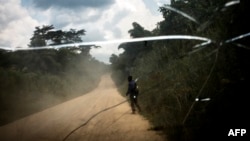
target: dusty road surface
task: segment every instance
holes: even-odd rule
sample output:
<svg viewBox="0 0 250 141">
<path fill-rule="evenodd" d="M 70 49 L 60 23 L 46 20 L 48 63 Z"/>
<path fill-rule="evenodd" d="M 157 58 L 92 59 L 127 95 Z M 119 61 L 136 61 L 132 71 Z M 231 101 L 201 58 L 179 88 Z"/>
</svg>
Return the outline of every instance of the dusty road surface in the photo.
<svg viewBox="0 0 250 141">
<path fill-rule="evenodd" d="M 77 98 L 58 105 L 14 122 L 0 127 L 0 141 L 72 141 L 162 141 L 163 139 L 158 133 L 148 130 L 150 126 L 147 120 L 137 114 L 132 114 L 128 102 L 124 102 L 126 99 L 119 94 L 110 76 L 105 74 L 102 78 L 100 83 L 97 88 L 89 93 Z"/>
</svg>

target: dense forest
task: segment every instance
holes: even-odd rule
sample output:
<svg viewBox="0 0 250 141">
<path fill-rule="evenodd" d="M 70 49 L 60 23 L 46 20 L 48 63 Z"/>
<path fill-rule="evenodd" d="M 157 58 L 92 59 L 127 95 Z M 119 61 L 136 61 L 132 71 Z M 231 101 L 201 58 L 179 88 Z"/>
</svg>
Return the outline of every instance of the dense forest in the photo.
<svg viewBox="0 0 250 141">
<path fill-rule="evenodd" d="M 121 93 L 125 95 L 127 87 L 127 76 L 131 74 L 134 78 L 138 78 L 138 83 L 140 91 L 139 102 L 142 108 L 142 113 L 153 125 L 152 130 L 162 131 L 166 136 L 167 140 L 171 141 L 210 140 L 215 140 L 221 137 L 228 140 L 228 133 L 230 129 L 241 128 L 246 129 L 249 123 L 247 113 L 249 105 L 247 99 L 249 92 L 250 52 L 249 27 L 250 23 L 247 19 L 250 5 L 248 0 L 233 1 L 223 0 L 171 0 L 171 5 L 164 5 L 158 8 L 165 20 L 159 22 L 153 31 L 149 31 L 136 22 L 132 23 L 133 28 L 127 32 L 133 38 L 167 35 L 188 35 L 204 37 L 211 39 L 210 44 L 204 44 L 200 41 L 194 40 L 168 40 L 148 41 L 132 43 L 121 43 L 118 48 L 123 48 L 124 52 L 119 55 L 113 54 L 110 58 L 111 66 L 113 71 L 112 76 L 118 86 Z M 235 140 L 246 139 L 242 137 Z"/>
<path fill-rule="evenodd" d="M 107 70 L 107 65 L 98 61 L 90 55 L 90 49 L 94 46 L 81 46 L 77 47 L 71 46 L 65 46 L 64 48 L 52 49 L 42 49 L 11 51 L 0 50 L 0 125 L 3 125 L 12 121 L 28 115 L 37 112 L 54 105 L 81 95 L 91 90 L 96 87 L 102 74 Z M 52 45 L 58 45 L 82 42 L 81 36 L 85 35 L 85 30 L 80 30 L 70 29 L 69 31 L 55 30 L 54 25 L 44 25 L 41 27 L 36 27 L 30 41 L 29 47 L 37 48 Z"/>
<path fill-rule="evenodd" d="M 15 120 L 83 94 L 95 88 L 99 81 L 101 75 L 112 69 L 112 77 L 121 93 L 125 96 L 127 88 L 127 76 L 131 75 L 138 79 L 139 91 L 139 103 L 142 109 L 141 114 L 149 120 L 152 125 L 151 130 L 162 132 L 168 141 L 182 141 L 215 140 L 221 137 L 228 140 L 228 133 L 230 129 L 248 129 L 249 117 L 247 113 L 249 105 L 248 99 L 250 79 L 250 42 L 249 38 L 250 32 L 250 23 L 247 19 L 250 12 L 248 0 L 171 0 L 171 5 L 163 5 L 159 7 L 159 11 L 162 15 L 164 20 L 160 21 L 153 30 L 146 30 L 140 23 L 131 21 L 132 27 L 128 32 L 131 38 L 183 35 L 189 35 L 190 39 L 162 40 L 122 43 L 117 47 L 125 51 L 118 55 L 112 54 L 110 58 L 110 66 L 98 61 L 90 55 L 90 51 L 94 46 L 73 46 L 69 44 L 83 42 L 81 37 L 85 35 L 85 30 L 70 29 L 69 31 L 58 30 L 52 25 L 44 25 L 35 29 L 28 46 L 38 49 L 13 51 L 0 50 L 0 125 L 4 125 Z M 40 47 L 64 44 L 64 48 L 52 49 L 41 49 Z M 198 40 L 193 40 L 192 37 L 203 37 L 212 41 L 204 43 Z M 237 140 L 245 139 L 245 137 L 233 138 Z"/>
</svg>

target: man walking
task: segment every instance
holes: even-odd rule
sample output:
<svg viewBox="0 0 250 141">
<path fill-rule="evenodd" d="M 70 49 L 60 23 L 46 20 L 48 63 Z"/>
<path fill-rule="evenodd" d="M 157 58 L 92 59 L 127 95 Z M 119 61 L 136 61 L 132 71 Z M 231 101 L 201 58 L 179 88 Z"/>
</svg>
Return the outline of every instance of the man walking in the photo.
<svg viewBox="0 0 250 141">
<path fill-rule="evenodd" d="M 132 76 L 128 76 L 128 89 L 126 95 L 127 97 L 129 94 L 130 99 L 131 109 L 132 109 L 132 113 L 135 114 L 136 108 L 137 108 L 140 113 L 141 110 L 140 106 L 139 106 L 137 101 L 138 97 L 138 93 L 139 93 L 137 88 L 137 84 L 132 78 Z"/>
</svg>

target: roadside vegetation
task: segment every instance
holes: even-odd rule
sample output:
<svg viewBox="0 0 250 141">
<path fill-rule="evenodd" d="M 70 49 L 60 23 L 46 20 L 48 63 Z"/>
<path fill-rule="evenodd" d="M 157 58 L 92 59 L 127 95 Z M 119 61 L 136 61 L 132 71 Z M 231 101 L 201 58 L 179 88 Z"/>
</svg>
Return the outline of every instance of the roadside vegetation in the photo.
<svg viewBox="0 0 250 141">
<path fill-rule="evenodd" d="M 211 39 L 213 43 L 193 48 L 203 42 L 196 40 L 165 40 L 123 43 L 117 47 L 125 51 L 119 55 L 113 54 L 110 58 L 112 73 L 112 77 L 116 83 L 120 92 L 125 95 L 127 88 L 127 75 L 137 78 L 140 92 L 139 101 L 144 116 L 152 123 L 152 130 L 163 132 L 168 141 L 214 140 L 214 138 L 227 137 L 229 129 L 246 128 L 249 117 L 247 115 L 249 104 L 247 97 L 249 93 L 250 51 L 249 35 L 245 36 L 250 30 L 250 22 L 246 20 L 249 16 L 249 0 L 243 0 L 230 6 L 225 5 L 229 0 L 171 0 L 170 6 L 186 13 L 197 20 L 192 20 L 170 9 L 168 5 L 164 5 L 159 8 L 164 20 L 157 23 L 155 29 L 151 31 L 147 30 L 137 22 L 132 23 L 133 28 L 127 32 L 133 38 L 167 35 L 188 35 L 205 37 Z M 4 125 L 18 119 L 81 95 L 95 88 L 99 81 L 102 74 L 108 71 L 109 66 L 96 60 L 89 53 L 94 46 L 83 46 L 77 47 L 69 46 L 55 50 L 49 49 L 8 52 L 0 49 L 0 125 Z M 78 30 L 72 29 L 68 31 L 56 30 L 51 24 L 36 28 L 30 40 L 30 47 L 39 47 L 51 45 L 57 45 L 82 42 L 81 37 L 85 35 L 85 30 Z M 240 35 L 244 38 L 229 40 Z"/>
<path fill-rule="evenodd" d="M 113 71 L 112 76 L 118 86 L 121 93 L 125 95 L 127 87 L 127 76 L 131 74 L 134 78 L 138 78 L 138 83 L 140 91 L 139 102 L 142 108 L 142 113 L 152 124 L 152 130 L 162 131 L 166 137 L 168 141 L 214 140 L 214 138 L 227 137 L 229 129 L 234 128 L 246 128 L 248 119 L 247 113 L 249 105 L 247 101 L 249 78 L 250 53 L 249 42 L 249 37 L 247 37 L 227 43 L 228 39 L 249 33 L 249 22 L 245 20 L 249 11 L 249 2 L 246 0 L 241 0 L 240 3 L 232 6 L 225 7 L 227 0 L 216 1 L 216 0 L 203 1 L 195 0 L 180 1 L 171 0 L 171 6 L 196 18 L 198 22 L 194 22 L 179 14 L 169 9 L 167 5 L 158 8 L 165 20 L 159 22 L 154 30 L 150 31 L 143 28 L 139 23 L 133 22 L 133 28 L 128 32 L 132 38 L 167 35 L 189 35 L 205 37 L 211 39 L 212 43 L 195 49 L 194 46 L 201 43 L 200 41 L 190 40 L 169 40 L 149 41 L 133 43 L 123 43 L 117 48 L 123 48 L 124 52 L 119 55 L 113 54 L 110 58 L 111 66 Z"/>
<path fill-rule="evenodd" d="M 8 52 L 3 50 L 0 51 L 0 126 L 28 115 L 42 110 L 65 101 L 81 95 L 95 88 L 100 80 L 100 76 L 107 70 L 107 65 L 98 61 L 89 54 L 91 48 L 90 46 L 82 47 L 75 47 L 69 46 L 58 50 L 48 49 L 37 50 Z M 49 45 L 57 45 L 78 42 L 82 42 L 80 37 L 85 34 L 85 30 L 76 30 L 72 29 L 69 31 L 55 30 L 53 25 L 47 25 L 40 27 L 36 27 L 33 35 L 30 41 L 29 47 L 39 47 Z"/>
</svg>

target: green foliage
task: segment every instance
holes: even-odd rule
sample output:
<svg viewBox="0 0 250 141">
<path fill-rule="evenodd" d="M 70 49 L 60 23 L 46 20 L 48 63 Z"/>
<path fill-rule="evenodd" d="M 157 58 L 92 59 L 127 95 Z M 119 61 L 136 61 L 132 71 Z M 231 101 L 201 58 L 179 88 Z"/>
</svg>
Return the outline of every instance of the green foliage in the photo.
<svg viewBox="0 0 250 141">
<path fill-rule="evenodd" d="M 97 86 L 101 75 L 107 71 L 108 66 L 96 60 L 89 54 L 90 48 L 89 46 L 73 47 L 67 47 L 56 50 L 49 49 L 28 51 L 24 51 L 10 52 L 0 51 L 0 116 L 0 124 L 2 125 L 17 119 L 52 106 L 81 95 L 93 89 Z M 47 42 L 51 40 L 51 44 L 57 44 L 79 42 L 81 41 L 81 37 L 86 32 L 83 30 L 77 30 L 72 29 L 69 31 L 50 31 L 55 28 L 51 25 L 51 26 L 36 27 L 33 37 L 31 39 L 30 46 L 35 47 L 48 45 Z"/>
<path fill-rule="evenodd" d="M 182 34 L 187 35 L 203 36 L 212 39 L 213 43 L 204 47 L 200 47 L 200 50 L 193 50 L 193 47 L 201 42 L 188 40 L 186 41 L 156 41 L 152 42 L 150 51 L 141 45 L 141 49 L 136 49 L 140 43 L 132 43 L 122 44 L 118 47 L 125 49 L 124 53 L 117 56 L 112 56 L 111 60 L 114 79 L 119 83 L 121 93 L 125 93 L 126 83 L 126 79 L 121 79 L 130 74 L 135 78 L 139 78 L 138 84 L 140 88 L 140 92 L 139 101 L 143 110 L 142 114 L 150 120 L 153 125 L 152 129 L 163 131 L 169 140 L 204 140 L 203 136 L 208 137 L 205 141 L 211 139 L 221 132 L 226 127 L 215 128 L 218 124 L 234 121 L 236 116 L 229 115 L 228 107 L 234 107 L 243 108 L 239 106 L 248 103 L 235 101 L 241 96 L 247 98 L 241 92 L 237 94 L 237 89 L 246 89 L 245 85 L 249 82 L 249 69 L 246 67 L 249 66 L 249 48 L 244 49 L 232 44 L 222 44 L 226 40 L 235 36 L 249 32 L 247 24 L 240 24 L 247 17 L 245 13 L 249 12 L 247 8 L 248 1 L 240 1 L 240 4 L 225 8 L 224 6 L 227 1 L 197 1 L 199 0 L 177 1 L 172 0 L 171 6 L 188 14 L 196 18 L 198 23 L 189 20 L 181 15 L 169 10 L 166 6 L 159 7 L 159 11 L 163 14 L 164 20 L 158 23 L 156 28 L 152 30 L 151 35 L 178 35 Z M 135 28 L 128 31 L 131 35 L 137 35 L 138 31 L 145 30 L 138 24 L 135 32 Z M 211 98 L 210 102 L 195 102 L 195 98 Z M 236 42 L 248 46 L 250 45 L 246 38 Z M 212 130 L 215 132 L 214 136 L 208 133 Z M 248 109 L 244 108 L 243 112 L 238 114 L 242 115 Z M 139 34 L 144 37 L 150 34 Z M 220 115 L 218 119 L 216 115 Z M 227 93 L 231 94 L 228 97 Z"/>
<path fill-rule="evenodd" d="M 40 28 L 41 27 L 35 27 L 36 31 L 35 29 L 33 36 L 30 40 L 31 40 L 29 45 L 27 46 L 34 47 L 39 47 L 49 45 L 55 45 L 71 43 L 75 43 L 80 42 L 82 41 L 81 36 L 85 35 L 85 30 L 83 29 L 80 30 L 70 29 L 70 31 L 65 31 L 59 30 L 53 31 L 54 27 L 53 25 L 44 25 Z"/>
<path fill-rule="evenodd" d="M 112 63 L 113 67 L 117 67 L 121 69 L 129 69 L 132 67 L 133 67 L 134 61 L 142 52 L 147 52 L 151 50 L 152 49 L 152 45 L 151 43 L 143 42 L 136 42 L 134 43 L 124 43 L 119 45 L 118 49 L 124 49 L 124 51 L 121 55 L 120 53 L 119 59 L 117 58 L 116 60 L 116 56 L 112 55 L 110 59 L 112 59 L 109 61 L 116 61 L 116 63 Z M 150 31 L 144 29 L 142 26 L 135 22 L 133 22 L 132 25 L 133 25 L 133 29 L 129 30 L 128 32 L 132 38 L 136 38 L 150 36 L 152 35 Z M 119 60 L 121 61 L 118 61 Z"/>
</svg>

